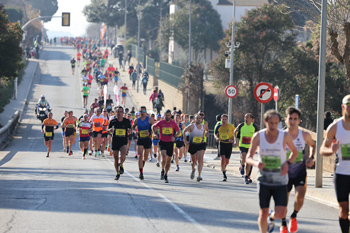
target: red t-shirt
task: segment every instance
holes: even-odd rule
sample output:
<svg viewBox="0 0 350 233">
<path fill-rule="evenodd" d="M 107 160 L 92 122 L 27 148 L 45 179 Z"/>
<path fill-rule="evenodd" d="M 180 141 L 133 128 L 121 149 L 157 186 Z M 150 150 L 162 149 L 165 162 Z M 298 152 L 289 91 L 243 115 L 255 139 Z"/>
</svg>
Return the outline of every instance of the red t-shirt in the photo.
<svg viewBox="0 0 350 233">
<path fill-rule="evenodd" d="M 180 130 L 177 124 L 172 120 L 171 120 L 168 122 L 164 120 L 158 121 L 160 122 L 155 123 L 153 127 L 158 127 L 159 129 L 159 137 L 160 141 L 167 142 L 171 142 L 172 137 L 173 137 L 175 132 Z"/>
<path fill-rule="evenodd" d="M 93 77 L 92 75 L 88 75 L 89 81 L 89 83 L 92 83 Z"/>
</svg>

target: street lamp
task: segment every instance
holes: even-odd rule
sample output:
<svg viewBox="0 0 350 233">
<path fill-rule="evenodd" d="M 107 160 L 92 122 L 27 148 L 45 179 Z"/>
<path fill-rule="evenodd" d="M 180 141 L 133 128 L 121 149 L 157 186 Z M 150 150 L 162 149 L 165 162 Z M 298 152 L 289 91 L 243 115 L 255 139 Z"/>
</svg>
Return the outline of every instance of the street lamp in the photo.
<svg viewBox="0 0 350 233">
<path fill-rule="evenodd" d="M 138 11 L 137 15 L 138 19 L 138 39 L 137 56 L 137 61 L 138 63 L 137 68 L 138 66 L 137 71 L 137 92 L 139 92 L 139 88 L 140 70 L 141 69 L 140 64 L 139 56 L 140 40 L 140 22 L 141 18 L 140 9 L 140 0 L 139 0 L 138 5 Z"/>
</svg>

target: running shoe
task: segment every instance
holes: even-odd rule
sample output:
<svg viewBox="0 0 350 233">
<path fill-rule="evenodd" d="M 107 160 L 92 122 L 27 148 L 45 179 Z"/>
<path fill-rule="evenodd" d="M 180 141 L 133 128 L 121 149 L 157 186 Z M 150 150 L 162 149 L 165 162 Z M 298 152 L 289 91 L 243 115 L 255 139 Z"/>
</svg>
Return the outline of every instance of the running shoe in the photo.
<svg viewBox="0 0 350 233">
<path fill-rule="evenodd" d="M 215 159 L 214 157 L 214 160 L 220 160 L 220 157 L 218 155 Z"/>
<path fill-rule="evenodd" d="M 143 173 L 140 173 L 139 178 L 141 180 L 145 179 L 144 178 Z"/>
<path fill-rule="evenodd" d="M 120 174 L 124 174 L 124 170 L 123 165 L 120 165 Z"/>
<path fill-rule="evenodd" d="M 289 222 L 288 228 L 289 232 L 294 233 L 295 231 L 296 233 L 298 229 L 297 226 L 297 222 L 296 218 L 291 218 Z"/>
<path fill-rule="evenodd" d="M 269 232 L 273 232 L 275 226 L 275 222 L 274 221 L 270 219 L 270 215 L 271 215 L 273 211 L 271 209 L 269 212 L 268 223 L 268 227 L 267 231 Z"/>
<path fill-rule="evenodd" d="M 197 182 L 200 182 L 201 181 L 201 177 L 198 176 L 197 178 Z"/>
<path fill-rule="evenodd" d="M 184 157 L 184 162 L 187 162 L 187 156 Z"/>
<path fill-rule="evenodd" d="M 288 233 L 287 226 L 281 226 L 280 229 L 280 233 Z"/>
<path fill-rule="evenodd" d="M 104 157 L 105 157 L 104 153 L 101 153 L 101 156 Z"/>
<path fill-rule="evenodd" d="M 175 171 L 179 171 L 180 169 L 178 165 Z"/>
<path fill-rule="evenodd" d="M 195 176 L 195 170 L 191 172 L 190 178 L 193 180 Z"/>
<path fill-rule="evenodd" d="M 246 175 L 244 179 L 245 183 L 245 184 L 249 184 L 250 183 L 248 177 Z"/>
<path fill-rule="evenodd" d="M 160 162 L 157 162 L 156 165 L 158 167 L 160 167 Z"/>
<path fill-rule="evenodd" d="M 85 156 L 84 157 L 83 155 L 82 160 L 85 160 Z"/>
<path fill-rule="evenodd" d="M 98 150 L 98 155 L 101 156 L 101 152 L 99 151 Z"/>
<path fill-rule="evenodd" d="M 248 176 L 248 179 L 251 184 L 252 182 L 252 178 L 251 180 L 250 176 Z"/>
<path fill-rule="evenodd" d="M 164 180 L 165 177 L 164 172 L 165 171 L 161 171 L 161 175 L 160 179 L 163 180 Z"/>
<path fill-rule="evenodd" d="M 155 152 L 153 156 L 154 156 L 155 159 L 157 156 L 157 154 Z"/>
<path fill-rule="evenodd" d="M 135 158 L 138 158 L 138 154 L 137 155 L 136 153 Z"/>
<path fill-rule="evenodd" d="M 72 155 L 72 151 L 70 151 L 68 155 L 71 156 Z"/>
<path fill-rule="evenodd" d="M 93 156 L 97 157 L 97 151 L 95 151 L 95 155 Z"/>
<path fill-rule="evenodd" d="M 115 178 L 115 180 L 119 180 L 120 176 L 120 174 L 117 174 Z"/>
<path fill-rule="evenodd" d="M 49 155 L 48 152 L 46 156 L 48 159 Z"/>
<path fill-rule="evenodd" d="M 241 165 L 240 168 L 240 173 L 243 177 L 244 174 L 244 170 L 245 166 L 243 165 Z"/>
<path fill-rule="evenodd" d="M 168 178 L 168 176 L 166 175 L 164 175 L 164 179 L 165 183 L 169 183 Z"/>
<path fill-rule="evenodd" d="M 111 147 L 107 146 L 107 151 L 110 152 L 110 148 Z"/>
<path fill-rule="evenodd" d="M 153 158 L 151 157 L 147 160 L 151 162 Z"/>
<path fill-rule="evenodd" d="M 91 151 L 90 150 L 89 155 L 92 155 L 93 153 L 93 151 Z"/>
<path fill-rule="evenodd" d="M 113 152 L 111 150 L 110 152 L 110 156 L 113 156 Z"/>
<path fill-rule="evenodd" d="M 224 176 L 223 181 L 226 182 L 227 181 L 227 177 L 225 178 Z"/>
<path fill-rule="evenodd" d="M 174 159 L 172 157 L 171 161 L 172 165 L 174 163 Z"/>
<path fill-rule="evenodd" d="M 69 153 L 69 147 L 66 147 L 66 152 Z"/>
</svg>

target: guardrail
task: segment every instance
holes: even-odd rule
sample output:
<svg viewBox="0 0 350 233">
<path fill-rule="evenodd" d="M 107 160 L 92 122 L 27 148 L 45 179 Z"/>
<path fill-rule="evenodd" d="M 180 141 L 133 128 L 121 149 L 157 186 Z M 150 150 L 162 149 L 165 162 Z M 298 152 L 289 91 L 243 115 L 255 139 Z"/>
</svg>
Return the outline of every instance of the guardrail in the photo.
<svg viewBox="0 0 350 233">
<path fill-rule="evenodd" d="M 0 129 L 0 151 L 6 144 L 6 142 L 8 142 L 10 138 L 14 133 L 17 126 L 20 120 L 20 111 L 16 111 L 13 116 L 9 121 L 4 127 Z"/>
</svg>

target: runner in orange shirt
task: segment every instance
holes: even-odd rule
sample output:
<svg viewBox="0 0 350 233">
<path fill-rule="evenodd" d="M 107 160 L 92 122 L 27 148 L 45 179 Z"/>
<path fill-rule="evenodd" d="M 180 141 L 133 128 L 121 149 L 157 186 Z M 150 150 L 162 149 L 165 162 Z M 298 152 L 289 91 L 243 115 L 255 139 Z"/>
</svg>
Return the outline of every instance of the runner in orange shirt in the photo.
<svg viewBox="0 0 350 233">
<path fill-rule="evenodd" d="M 58 123 L 53 118 L 52 120 L 53 113 L 51 112 L 49 112 L 48 118 L 43 121 L 42 128 L 42 133 L 44 134 L 45 144 L 46 148 L 47 146 L 47 156 L 45 157 L 48 157 L 52 147 L 52 141 L 54 138 L 54 130 L 58 128 Z"/>
</svg>

